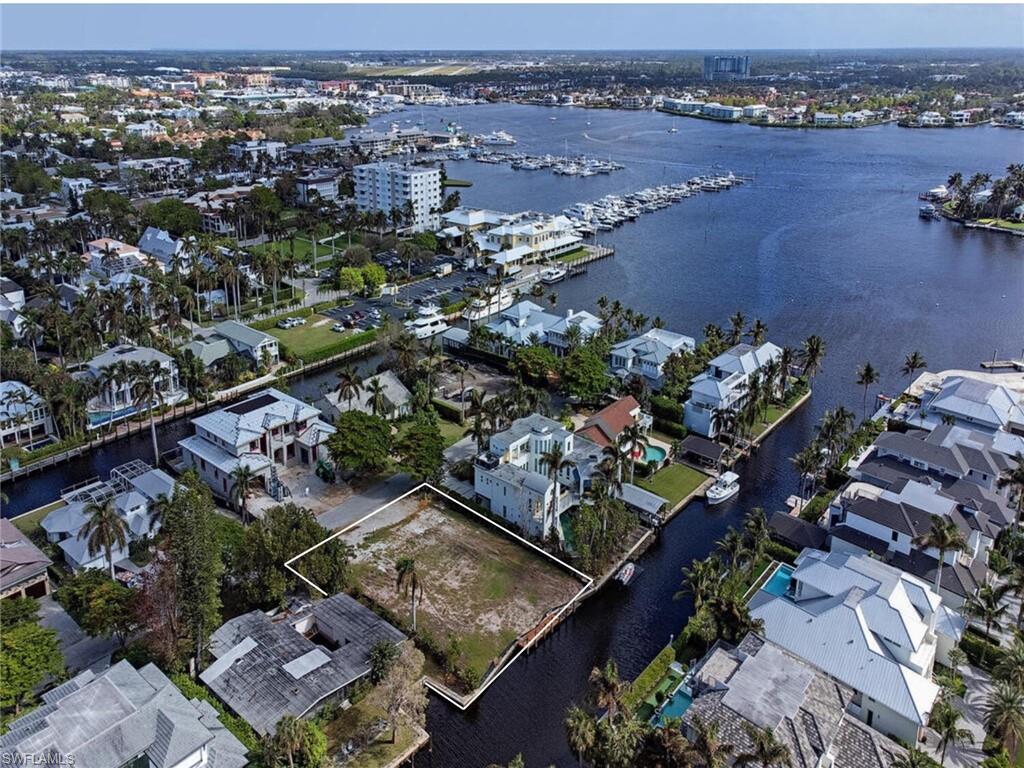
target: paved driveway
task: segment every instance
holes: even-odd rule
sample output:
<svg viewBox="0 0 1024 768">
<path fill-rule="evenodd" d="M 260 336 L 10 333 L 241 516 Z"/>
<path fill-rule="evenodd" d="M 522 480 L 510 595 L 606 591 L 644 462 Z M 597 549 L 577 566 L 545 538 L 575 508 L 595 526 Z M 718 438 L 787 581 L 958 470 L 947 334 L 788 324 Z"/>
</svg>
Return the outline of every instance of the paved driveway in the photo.
<svg viewBox="0 0 1024 768">
<path fill-rule="evenodd" d="M 420 484 L 407 474 L 397 474 L 387 480 L 377 484 L 319 515 L 318 520 L 322 526 L 330 530 L 338 530 L 348 526 L 387 503 Z"/>
<path fill-rule="evenodd" d="M 98 673 L 106 670 L 110 665 L 111 654 L 119 646 L 115 639 L 96 638 L 86 634 L 74 620 L 51 595 L 39 599 L 40 611 L 40 625 L 57 631 L 60 648 L 64 656 L 67 667 L 73 674 L 89 668 Z"/>
<path fill-rule="evenodd" d="M 976 768 L 985 758 L 982 748 L 985 738 L 984 717 L 983 708 L 993 686 L 988 674 L 976 667 L 965 665 L 961 670 L 967 690 L 964 699 L 956 698 L 953 703 L 963 716 L 959 726 L 972 731 L 974 743 L 961 746 L 950 745 L 947 750 L 945 768 Z M 927 751 L 938 761 L 941 753 L 938 747 L 938 739 L 935 733 L 929 729 L 927 733 Z"/>
</svg>

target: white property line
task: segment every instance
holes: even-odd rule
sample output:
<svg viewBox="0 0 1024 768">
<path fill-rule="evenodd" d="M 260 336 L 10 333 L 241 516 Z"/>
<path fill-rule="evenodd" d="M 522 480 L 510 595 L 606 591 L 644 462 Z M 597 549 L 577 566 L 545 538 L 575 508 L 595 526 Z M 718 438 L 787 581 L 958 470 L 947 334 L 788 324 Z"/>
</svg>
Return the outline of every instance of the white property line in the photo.
<svg viewBox="0 0 1024 768">
<path fill-rule="evenodd" d="M 285 562 L 285 567 L 326 598 L 329 594 L 291 565 L 311 552 L 351 530 L 375 515 L 423 488 L 427 488 L 462 509 L 474 515 L 499 530 L 504 534 L 516 539 L 541 555 L 551 560 L 559 566 L 570 571 L 584 582 L 584 586 L 554 614 L 545 617 L 534 627 L 543 626 L 544 630 L 539 632 L 496 672 L 464 703 L 452 698 L 447 692 L 431 681 L 428 677 L 423 678 L 427 687 L 463 711 L 467 710 L 523 653 L 533 647 L 550 628 L 557 624 L 562 615 L 594 584 L 594 578 L 576 569 L 517 534 L 508 530 L 464 503 L 428 483 L 424 482 L 383 505 Z"/>
</svg>

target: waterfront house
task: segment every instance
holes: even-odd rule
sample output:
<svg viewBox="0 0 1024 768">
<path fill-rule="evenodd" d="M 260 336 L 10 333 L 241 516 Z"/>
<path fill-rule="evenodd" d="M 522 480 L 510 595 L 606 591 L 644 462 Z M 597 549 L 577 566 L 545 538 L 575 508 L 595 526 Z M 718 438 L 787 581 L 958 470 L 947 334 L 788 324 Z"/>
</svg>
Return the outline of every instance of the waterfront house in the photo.
<svg viewBox="0 0 1024 768">
<path fill-rule="evenodd" d="M 911 426 L 932 429 L 942 423 L 944 419 L 978 430 L 993 431 L 1002 430 L 1024 436 L 1024 396 L 1002 385 L 965 375 L 952 375 L 942 378 L 937 384 L 925 384 L 918 413 L 907 413 L 906 417 Z"/>
<path fill-rule="evenodd" d="M 835 126 L 840 124 L 840 115 L 835 113 L 815 112 L 813 120 L 815 125 L 820 126 Z"/>
<path fill-rule="evenodd" d="M 587 439 L 603 448 L 616 442 L 620 434 L 628 427 L 638 424 L 645 433 L 650 430 L 653 420 L 651 416 L 643 411 L 639 402 L 633 396 L 628 395 L 605 407 L 588 418 L 581 429 L 577 430 L 576 435 Z"/>
<path fill-rule="evenodd" d="M 742 107 L 723 105 L 716 102 L 704 103 L 700 108 L 701 114 L 717 119 L 732 120 L 737 120 L 742 116 L 743 112 Z"/>
<path fill-rule="evenodd" d="M 682 714 L 683 728 L 689 738 L 696 738 L 694 726 L 697 719 L 717 725 L 722 742 L 732 745 L 737 754 L 750 752 L 752 748 L 751 731 L 768 730 L 789 752 L 792 768 L 888 768 L 906 752 L 899 744 L 876 730 L 868 727 L 850 712 L 857 707 L 857 694 L 853 688 L 825 674 L 779 646 L 751 632 L 735 648 L 718 640 L 703 658 L 694 663 L 681 688 L 672 697 L 686 708 Z"/>
<path fill-rule="evenodd" d="M 326 457 L 325 442 L 336 429 L 323 421 L 319 410 L 275 389 L 271 388 L 253 394 L 237 403 L 207 413 L 191 420 L 196 433 L 178 442 L 184 467 L 195 469 L 217 496 L 230 499 L 234 485 L 232 474 L 240 465 L 248 467 L 270 495 L 278 501 L 291 493 L 277 478 L 277 469 L 296 465 L 315 467 L 319 458 Z"/>
<path fill-rule="evenodd" d="M 166 275 L 176 269 L 182 275 L 188 274 L 191 266 L 184 253 L 186 243 L 184 239 L 175 239 L 166 231 L 149 225 L 145 230 L 137 248 L 141 253 L 144 261 L 157 268 Z"/>
<path fill-rule="evenodd" d="M 493 513 L 513 523 L 531 537 L 543 538 L 549 534 L 553 522 L 548 519 L 554 498 L 554 483 L 542 456 L 556 446 L 575 464 L 563 470 L 559 476 L 560 494 L 556 508 L 559 516 L 575 505 L 589 487 L 591 474 L 602 457 L 600 446 L 568 430 L 558 422 L 537 413 L 517 420 L 505 430 L 490 436 L 488 449 L 477 457 L 474 463 L 474 494 Z"/>
<path fill-rule="evenodd" d="M 570 327 L 579 327 L 579 343 L 584 342 L 599 331 L 602 324 L 600 319 L 588 312 L 568 310 L 564 316 L 549 312 L 533 302 L 526 300 L 517 303 L 502 311 L 497 319 L 485 325 L 491 336 L 491 348 L 494 353 L 506 357 L 512 356 L 515 348 L 535 343 L 548 345 L 559 357 L 565 355 L 569 351 Z"/>
<path fill-rule="evenodd" d="M 270 334 L 263 332 L 243 323 L 232 320 L 226 320 L 208 328 L 200 328 L 195 331 L 192 341 L 184 345 L 183 349 L 191 351 L 208 369 L 221 363 L 224 359 L 233 354 L 244 357 L 254 369 L 262 365 L 273 366 L 280 361 L 278 339 Z"/>
<path fill-rule="evenodd" d="M 513 274 L 524 263 L 551 259 L 577 249 L 583 244 L 583 239 L 576 233 L 573 223 L 566 216 L 524 211 L 505 218 L 500 224 L 474 235 L 476 243 L 486 260 L 492 264 L 491 272 L 503 274 Z"/>
<path fill-rule="evenodd" d="M 610 353 L 610 368 L 613 374 L 624 381 L 633 376 L 642 376 L 652 388 L 659 389 L 662 383 L 665 363 L 671 355 L 684 352 L 692 352 L 695 348 L 695 340 L 691 337 L 663 329 L 653 328 L 641 335 L 621 342 L 612 347 Z"/>
<path fill-rule="evenodd" d="M 272 618 L 259 609 L 231 619 L 215 631 L 210 638 L 210 651 L 216 660 L 201 673 L 200 678 L 227 706 L 262 736 L 273 735 L 280 720 L 285 716 L 310 717 L 329 701 L 343 703 L 355 685 L 370 673 L 370 650 L 379 643 L 401 644 L 406 638 L 401 632 L 350 596 L 342 593 L 322 600 L 298 612 Z"/>
<path fill-rule="evenodd" d="M 868 556 L 803 550 L 784 589 L 762 588 L 750 599 L 750 618 L 763 622 L 764 637 L 854 690 L 848 710 L 873 729 L 913 745 L 922 737 L 940 688 L 931 680 L 936 660 L 948 662 L 948 653 L 962 635 L 966 623 L 923 581 Z"/>
<path fill-rule="evenodd" d="M 53 562 L 44 554 L 8 519 L 0 517 L 0 599 L 24 597 L 38 598 L 50 594 L 50 587 L 47 569 Z"/>
<path fill-rule="evenodd" d="M 759 371 L 771 360 L 778 359 L 783 352 L 780 348 L 768 341 L 757 347 L 741 342 L 709 362 L 707 370 L 694 378 L 691 383 L 690 397 L 684 405 L 684 424 L 690 431 L 714 439 L 718 434 L 718 426 L 714 418 L 715 411 L 721 409 L 740 410 L 745 403 L 747 394 L 747 384 L 751 375 Z"/>
<path fill-rule="evenodd" d="M 383 410 L 379 415 L 388 419 L 395 419 L 410 415 L 412 411 L 412 395 L 394 372 L 387 370 L 364 380 L 361 390 L 351 401 L 341 397 L 336 389 L 327 393 L 317 405 L 332 424 L 341 413 L 353 410 L 369 414 L 374 412 L 372 387 L 379 383 L 382 389 L 383 401 Z"/>
<path fill-rule="evenodd" d="M 157 534 L 161 523 L 152 516 L 152 506 L 163 498 L 172 498 L 176 483 L 164 470 L 154 469 L 138 459 L 113 469 L 109 481 L 91 483 L 85 487 L 68 492 L 63 498 L 65 503 L 48 514 L 40 523 L 48 542 L 57 545 L 65 562 L 72 570 L 91 569 L 108 569 L 110 565 L 103 550 L 90 552 L 87 540 L 79 535 L 89 519 L 88 507 L 90 503 L 102 503 L 112 498 L 115 511 L 125 524 L 128 539 L 124 547 L 114 546 L 111 555 L 115 568 L 129 556 L 129 543 Z"/>
<path fill-rule="evenodd" d="M 44 445 L 55 438 L 54 424 L 48 404 L 32 389 L 23 383 L 13 380 L 0 381 L 0 446 L 17 445 L 27 449 Z"/>
<path fill-rule="evenodd" d="M 106 767 L 123 766 L 163 768 L 243 768 L 247 763 L 247 748 L 220 722 L 217 710 L 204 700 L 186 698 L 158 667 L 151 663 L 137 670 L 124 659 L 100 674 L 87 669 L 68 681 L 42 694 L 42 705 L 8 724 L 8 730 L 0 739 L 0 748 L 5 756 L 16 756 L 29 764 L 51 764 Z"/>
<path fill-rule="evenodd" d="M 179 383 L 177 366 L 172 357 L 153 348 L 121 344 L 99 354 L 84 364 L 84 369 L 75 373 L 76 378 L 88 377 L 98 381 L 100 388 L 99 394 L 88 401 L 87 408 L 90 428 L 96 428 L 103 424 L 124 418 L 151 407 L 170 406 L 186 400 L 189 394 Z M 136 403 L 135 384 L 132 378 L 124 374 L 125 367 L 134 364 L 150 365 L 155 362 L 160 366 L 160 374 L 157 378 L 156 385 L 162 396 L 162 401 L 145 404 Z"/>
</svg>

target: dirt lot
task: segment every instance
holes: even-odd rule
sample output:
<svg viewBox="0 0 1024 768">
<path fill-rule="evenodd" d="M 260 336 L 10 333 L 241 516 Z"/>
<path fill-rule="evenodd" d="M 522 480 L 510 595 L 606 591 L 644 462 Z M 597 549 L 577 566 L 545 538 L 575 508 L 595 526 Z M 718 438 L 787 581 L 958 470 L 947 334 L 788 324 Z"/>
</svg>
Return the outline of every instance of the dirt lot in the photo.
<svg viewBox="0 0 1024 768">
<path fill-rule="evenodd" d="M 413 557 L 423 591 L 417 606 L 418 625 L 445 646 L 451 633 L 461 640 L 466 664 L 483 675 L 516 638 L 534 627 L 548 611 L 566 604 L 583 585 L 574 575 L 488 523 L 450 507 L 438 497 L 421 498 L 410 497 L 380 513 L 387 516 L 383 528 L 377 524 L 348 532 L 344 538 L 355 547 L 354 565 L 364 592 L 408 622 L 410 618 L 410 599 L 396 590 L 395 562 L 401 557 Z"/>
</svg>

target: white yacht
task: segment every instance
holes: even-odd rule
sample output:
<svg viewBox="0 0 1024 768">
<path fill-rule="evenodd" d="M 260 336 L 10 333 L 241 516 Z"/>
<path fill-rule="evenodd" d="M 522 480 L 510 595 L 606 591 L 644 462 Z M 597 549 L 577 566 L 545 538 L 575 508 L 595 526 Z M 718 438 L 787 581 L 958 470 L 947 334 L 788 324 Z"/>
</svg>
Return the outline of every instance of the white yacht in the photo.
<svg viewBox="0 0 1024 768">
<path fill-rule="evenodd" d="M 567 276 L 568 272 L 565 268 L 556 266 L 545 269 L 540 273 L 540 281 L 546 284 L 553 284 L 561 281 Z"/>
<path fill-rule="evenodd" d="M 502 130 L 498 130 L 488 134 L 484 134 L 476 136 L 477 141 L 483 145 L 502 146 L 510 146 L 514 145 L 518 142 L 512 135 L 507 132 Z"/>
<path fill-rule="evenodd" d="M 429 338 L 443 332 L 450 327 L 436 305 L 424 305 L 419 309 L 415 318 L 405 323 L 407 330 L 420 340 Z"/>
<path fill-rule="evenodd" d="M 468 321 L 476 321 L 483 320 L 510 307 L 514 301 L 513 293 L 509 291 L 500 291 L 487 297 L 477 298 L 470 302 L 461 316 Z"/>
<path fill-rule="evenodd" d="M 732 472 L 724 472 L 706 492 L 706 497 L 708 505 L 713 505 L 721 503 L 735 496 L 740 491 L 739 476 Z"/>
</svg>

